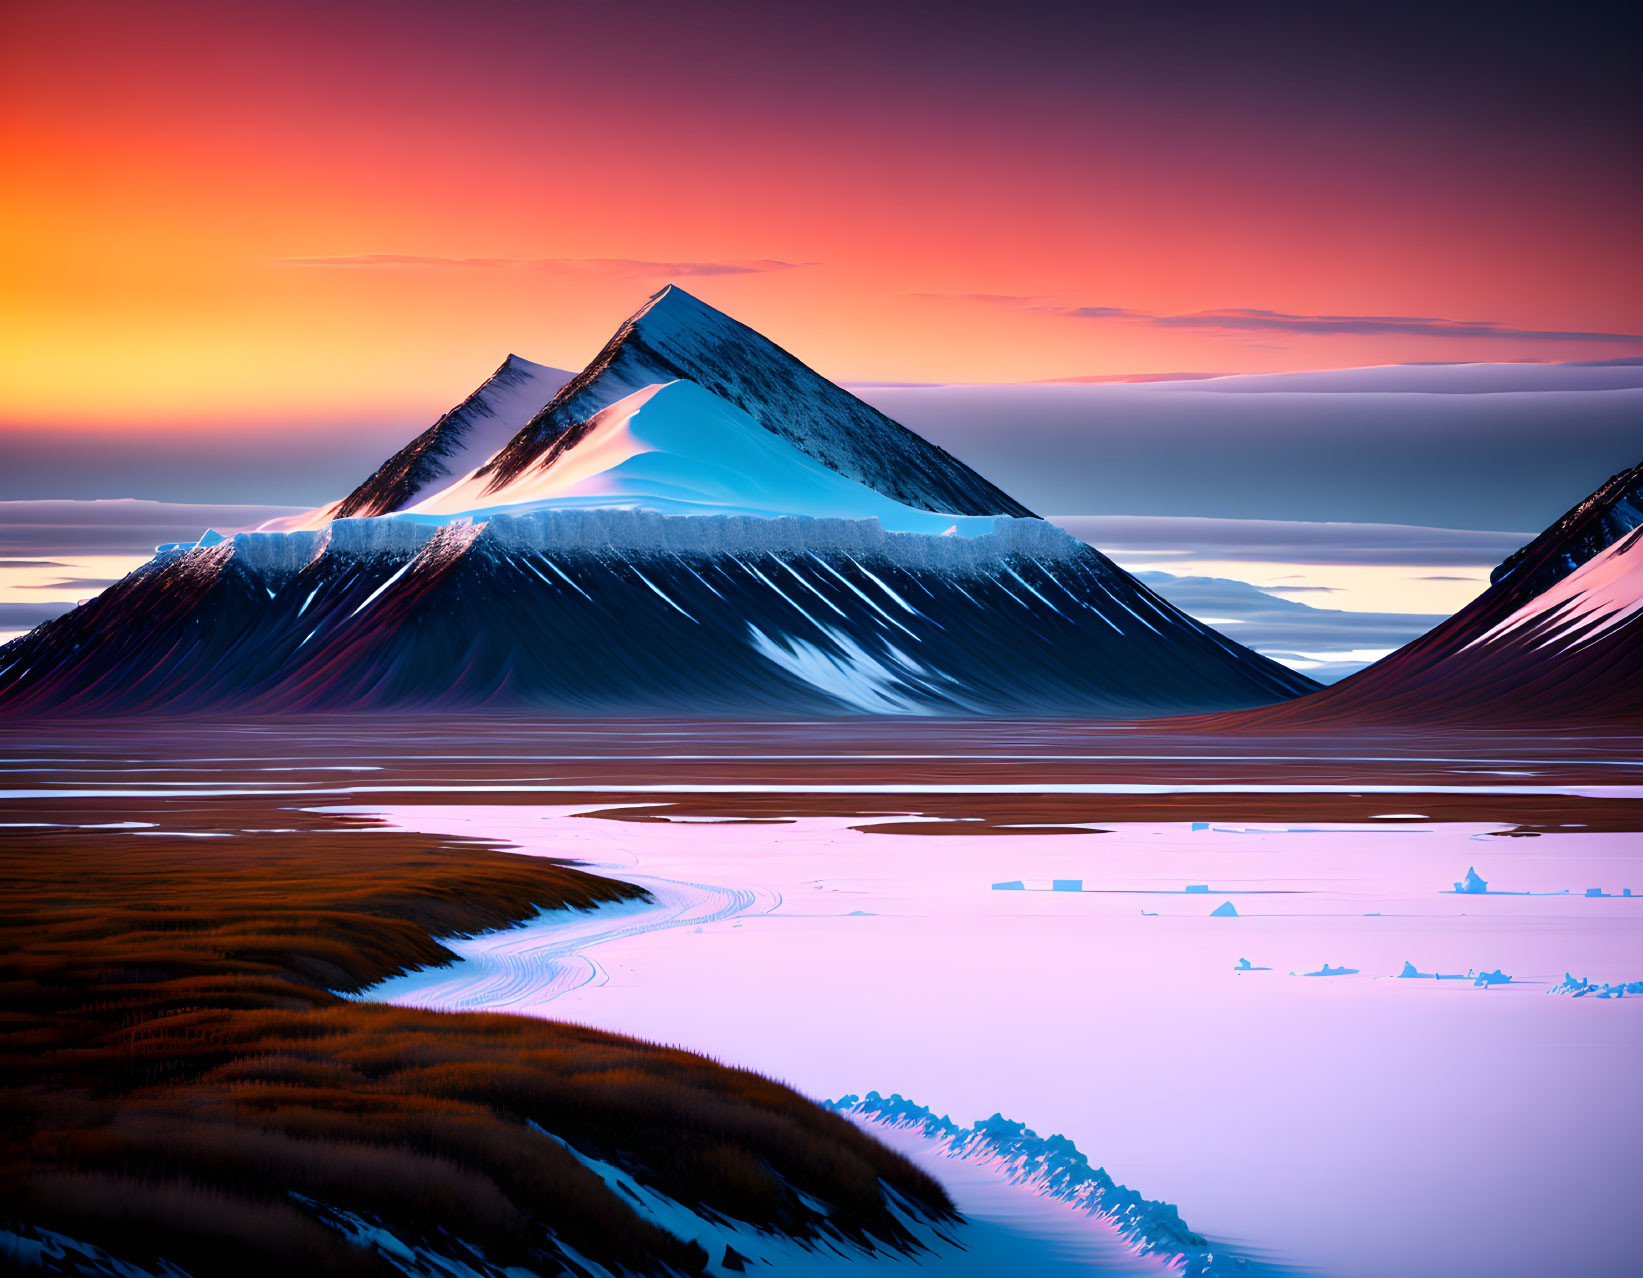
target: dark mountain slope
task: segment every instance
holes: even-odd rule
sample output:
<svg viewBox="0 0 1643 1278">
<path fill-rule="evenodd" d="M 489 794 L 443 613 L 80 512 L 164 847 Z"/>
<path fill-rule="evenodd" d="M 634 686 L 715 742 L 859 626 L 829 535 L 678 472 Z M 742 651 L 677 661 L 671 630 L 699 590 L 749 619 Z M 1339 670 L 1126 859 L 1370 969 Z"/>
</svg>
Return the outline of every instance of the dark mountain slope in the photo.
<svg viewBox="0 0 1643 1278">
<path fill-rule="evenodd" d="M 778 717 L 879 713 L 1141 716 L 1227 709 L 1298 695 L 1315 685 L 1188 618 L 1087 547 L 1039 520 L 1002 521 L 998 532 L 977 539 L 886 534 L 870 521 L 676 518 L 602 510 L 430 527 L 394 520 L 341 520 L 323 533 L 244 534 L 217 546 L 168 553 L 89 603 L 0 649 L 0 712 L 12 714 L 495 708 L 617 714 L 672 713 Z"/>
</svg>

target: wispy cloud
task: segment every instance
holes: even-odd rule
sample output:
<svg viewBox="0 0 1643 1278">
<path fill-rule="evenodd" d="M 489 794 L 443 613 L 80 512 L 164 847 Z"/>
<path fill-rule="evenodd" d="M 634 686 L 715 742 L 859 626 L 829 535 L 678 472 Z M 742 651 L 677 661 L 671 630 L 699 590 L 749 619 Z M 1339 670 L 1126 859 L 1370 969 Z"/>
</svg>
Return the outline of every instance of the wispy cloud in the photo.
<svg viewBox="0 0 1643 1278">
<path fill-rule="evenodd" d="M 114 583 L 118 578 L 59 577 L 51 580 L 35 582 L 26 582 L 14 584 L 11 589 L 38 591 L 49 591 L 55 595 L 72 594 L 82 595 L 95 593 Z"/>
<path fill-rule="evenodd" d="M 1074 319 L 1130 322 L 1161 328 L 1233 334 L 1280 334 L 1296 336 L 1403 336 L 1456 339 L 1558 342 L 1614 342 L 1643 344 L 1643 334 L 1580 330 L 1515 328 L 1492 320 L 1461 320 L 1427 316 L 1342 315 L 1338 314 L 1303 315 L 1255 308 L 1221 308 L 1174 315 L 1108 305 L 1066 306 L 1038 298 L 998 294 L 921 294 L 997 304 Z"/>
<path fill-rule="evenodd" d="M 1035 306 L 1040 299 L 1028 296 L 981 292 L 971 293 L 916 292 L 910 295 L 915 298 L 930 300 L 970 301 L 1026 308 Z"/>
<path fill-rule="evenodd" d="M 1287 521 L 1204 517 L 1052 515 L 1048 518 L 1079 538 L 1127 562 L 1151 561 L 1163 567 L 1172 559 L 1201 558 L 1210 560 L 1315 565 L 1428 566 L 1493 566 L 1533 537 L 1524 532 L 1461 530 L 1396 524 Z M 1265 589 L 1287 591 L 1317 589 L 1310 586 L 1270 586 Z"/>
<path fill-rule="evenodd" d="M 1352 336 L 1412 336 L 1434 338 L 1588 342 L 1600 340 L 1643 344 L 1643 335 L 1595 331 L 1511 328 L 1494 321 L 1469 321 L 1430 317 L 1327 315 L 1297 315 L 1255 309 L 1225 309 L 1174 316 L 1126 313 L 1156 327 L 1231 332 L 1273 332 L 1297 335 Z M 1061 313 L 1078 318 L 1110 318 L 1099 313 L 1110 308 L 1071 308 Z"/>
<path fill-rule="evenodd" d="M 65 602 L 29 603 L 0 602 L 0 631 L 25 631 L 63 614 L 74 605 Z"/>
<path fill-rule="evenodd" d="M 351 269 L 413 269 L 503 271 L 587 271 L 623 276 L 707 277 L 775 273 L 816 265 L 808 262 L 791 262 L 775 259 L 707 260 L 670 261 L 630 258 L 557 258 L 469 257 L 376 253 L 329 256 L 273 258 L 275 265 L 302 267 Z"/>
<path fill-rule="evenodd" d="M 1217 373 L 1180 371 L 1176 372 L 1079 375 L 1042 379 L 1043 383 L 1091 385 L 1106 384 L 1139 384 L 1159 382 L 1197 381 L 1216 379 L 1226 375 Z"/>
<path fill-rule="evenodd" d="M 1179 576 L 1159 571 L 1142 571 L 1140 578 L 1172 603 L 1198 618 L 1215 618 L 1230 635 L 1261 653 L 1300 668 L 1327 683 L 1368 663 L 1360 654 L 1394 649 L 1418 637 L 1443 620 L 1440 614 L 1379 613 L 1323 608 L 1276 596 L 1247 582 L 1223 578 Z"/>
<path fill-rule="evenodd" d="M 250 528 L 277 516 L 299 513 L 302 508 L 290 506 L 172 503 L 133 499 L 110 500 L 30 500 L 0 501 L 0 550 L 11 564 L 27 562 L 30 567 L 41 566 L 20 556 L 57 556 L 79 554 L 147 554 L 158 544 L 198 538 L 209 527 L 224 531 Z"/>
</svg>

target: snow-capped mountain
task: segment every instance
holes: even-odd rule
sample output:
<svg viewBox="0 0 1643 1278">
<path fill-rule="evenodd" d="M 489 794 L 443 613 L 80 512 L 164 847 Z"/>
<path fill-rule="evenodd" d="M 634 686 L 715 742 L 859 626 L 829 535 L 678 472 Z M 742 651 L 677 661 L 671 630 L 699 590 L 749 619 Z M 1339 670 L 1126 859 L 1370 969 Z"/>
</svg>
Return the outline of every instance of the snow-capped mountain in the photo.
<svg viewBox="0 0 1643 1278">
<path fill-rule="evenodd" d="M 1491 573 L 1491 586 L 1468 606 L 1420 638 L 1364 670 L 1310 697 L 1236 717 L 1246 723 L 1402 721 L 1469 723 L 1635 722 L 1643 720 L 1643 467 L 1618 473 Z"/>
<path fill-rule="evenodd" d="M 575 444 L 516 474 L 512 481 L 492 489 L 485 472 L 472 473 L 405 510 L 402 517 L 428 522 L 563 509 L 626 508 L 680 515 L 741 515 L 876 519 L 886 530 L 939 535 L 962 529 L 991 532 L 993 518 L 942 514 L 905 505 L 827 467 L 774 432 L 766 430 L 741 409 L 691 381 L 677 380 L 640 389 L 589 417 Z"/>
<path fill-rule="evenodd" d="M 346 497 L 306 514 L 273 521 L 263 527 L 270 532 L 320 528 L 333 519 L 382 515 L 401 510 L 432 491 L 484 464 L 566 384 L 573 374 L 510 354 L 499 368 L 469 396 L 392 456 Z"/>
<path fill-rule="evenodd" d="M 765 428 L 832 469 L 910 507 L 966 515 L 1031 515 L 1030 511 L 955 458 L 827 380 L 763 336 L 674 286 L 667 286 L 624 323 L 591 364 L 565 386 L 480 472 L 489 491 L 500 491 L 532 467 L 550 464 L 580 442 L 597 412 L 643 388 L 680 379 L 689 380 L 736 406 Z"/>
<path fill-rule="evenodd" d="M 976 503 L 1022 508 L 939 450 L 869 410 L 742 327 L 676 291 L 661 293 L 605 354 L 484 465 L 439 484 L 423 477 L 458 453 L 446 439 L 420 437 L 348 501 L 399 505 L 384 515 L 346 517 L 343 503 L 316 514 L 309 529 L 251 533 L 170 548 L 92 601 L 0 650 L 0 710 L 26 713 L 421 708 L 765 715 L 866 713 L 1148 715 L 1201 712 L 1264 704 L 1311 690 L 1311 681 L 1230 641 L 1176 609 L 1093 549 L 1037 517 L 974 513 Z M 635 362 L 662 338 L 740 392 L 740 399 Z M 517 466 L 500 464 L 568 404 L 589 411 Z M 475 449 L 474 423 L 501 424 L 500 400 L 481 388 L 454 441 Z M 928 508 L 955 484 L 970 494 L 954 510 Z M 506 383 L 516 410 L 541 381 Z"/>
</svg>

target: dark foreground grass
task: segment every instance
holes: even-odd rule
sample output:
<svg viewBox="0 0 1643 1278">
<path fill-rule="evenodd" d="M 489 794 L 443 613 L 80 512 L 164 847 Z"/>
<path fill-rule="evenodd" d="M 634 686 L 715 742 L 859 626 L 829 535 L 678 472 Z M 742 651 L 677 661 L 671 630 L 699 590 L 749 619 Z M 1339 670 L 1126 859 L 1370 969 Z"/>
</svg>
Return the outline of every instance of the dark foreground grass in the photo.
<svg viewBox="0 0 1643 1278">
<path fill-rule="evenodd" d="M 611 1266 L 641 1272 L 698 1271 L 709 1257 L 642 1219 L 554 1136 L 694 1207 L 804 1238 L 830 1228 L 861 1241 L 906 1242 L 885 1202 L 885 1182 L 938 1217 L 951 1213 L 941 1188 L 897 1154 L 776 1082 L 693 1054 L 578 1027 L 507 1015 L 433 1013 L 354 1002 L 338 997 L 407 968 L 451 959 L 435 936 L 511 925 L 546 907 L 580 908 L 644 895 L 639 889 L 555 863 L 464 842 L 354 829 L 206 838 L 82 831 L 7 832 L 0 844 L 0 997 L 5 1035 L 0 1064 L 0 1218 L 56 1231 L 140 1263 L 162 1258 L 194 1274 L 391 1273 L 388 1262 L 323 1222 L 345 1211 L 445 1255 L 476 1246 L 491 1263 L 558 1272 L 564 1245 Z"/>
</svg>

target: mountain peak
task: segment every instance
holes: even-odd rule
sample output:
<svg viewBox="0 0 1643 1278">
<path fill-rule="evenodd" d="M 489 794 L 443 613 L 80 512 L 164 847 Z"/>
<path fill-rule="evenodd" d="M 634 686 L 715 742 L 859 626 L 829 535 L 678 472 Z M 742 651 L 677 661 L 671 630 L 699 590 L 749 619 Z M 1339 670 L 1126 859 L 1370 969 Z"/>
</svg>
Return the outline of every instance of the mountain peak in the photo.
<svg viewBox="0 0 1643 1278">
<path fill-rule="evenodd" d="M 670 283 L 651 295 L 644 305 L 631 315 L 618 330 L 611 342 L 620 341 L 625 335 L 639 329 L 648 333 L 662 329 L 673 331 L 695 328 L 742 327 L 733 319 L 677 285 Z"/>
<path fill-rule="evenodd" d="M 646 307 L 640 308 L 642 312 L 667 299 L 671 299 L 671 304 L 676 305 L 693 304 L 701 308 L 707 305 L 677 284 L 669 282 L 651 296 Z"/>
<path fill-rule="evenodd" d="M 587 434 L 595 414 L 647 386 L 679 380 L 692 381 L 746 413 L 758 424 L 832 470 L 906 506 L 949 514 L 1029 516 L 1033 513 L 958 460 L 833 383 L 768 338 L 671 283 L 625 321 L 586 369 L 569 382 L 481 470 L 489 492 L 498 492 L 532 468 L 549 466 Z"/>
<path fill-rule="evenodd" d="M 1491 573 L 1491 586 L 1509 586 L 1519 599 L 1536 596 L 1572 573 L 1575 569 L 1643 523 L 1643 463 L 1616 474 L 1585 499 L 1574 506 L 1536 538 L 1509 557 Z"/>
</svg>

